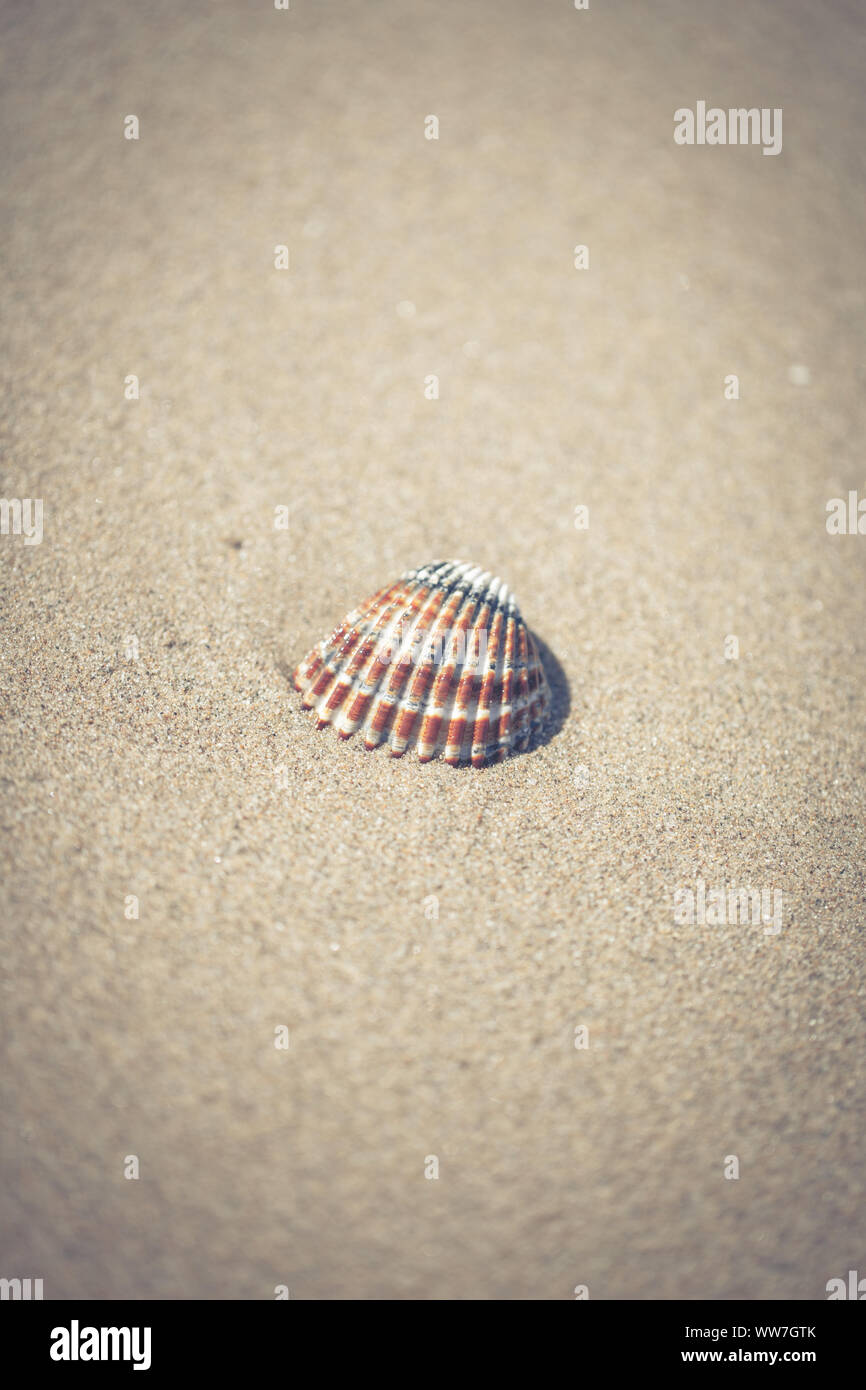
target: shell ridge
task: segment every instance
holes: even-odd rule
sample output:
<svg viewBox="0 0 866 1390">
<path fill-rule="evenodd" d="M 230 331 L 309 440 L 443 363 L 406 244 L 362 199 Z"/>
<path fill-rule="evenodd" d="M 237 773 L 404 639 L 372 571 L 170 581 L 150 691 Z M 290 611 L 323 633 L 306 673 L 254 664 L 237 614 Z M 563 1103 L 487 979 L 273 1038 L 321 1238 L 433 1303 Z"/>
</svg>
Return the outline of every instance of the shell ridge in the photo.
<svg viewBox="0 0 866 1390">
<path fill-rule="evenodd" d="M 370 611 L 369 620 L 358 628 L 358 636 L 352 644 L 352 651 L 348 661 L 344 661 L 341 670 L 330 691 L 321 703 L 320 717 L 330 722 L 335 712 L 355 687 L 359 672 L 365 667 L 371 652 L 375 649 L 374 634 L 380 630 L 397 601 L 395 592 L 402 592 L 402 585 L 392 587 L 385 602 Z"/>
<path fill-rule="evenodd" d="M 457 684 L 444 738 L 444 760 L 455 765 L 470 758 L 482 679 L 479 646 L 480 633 L 484 633 L 486 651 L 492 606 L 495 602 L 495 591 L 488 572 L 483 578 L 486 584 L 472 621 L 472 640 L 468 647 L 466 663 Z"/>
<path fill-rule="evenodd" d="M 312 707 L 321 696 L 327 695 L 357 645 L 364 622 L 382 605 L 398 586 L 393 585 L 379 591 L 369 600 L 356 609 L 352 610 L 332 634 L 317 646 L 296 673 L 296 682 L 302 669 L 310 660 L 318 655 L 319 659 L 312 662 L 312 674 L 307 678 L 304 702 L 306 707 Z"/>
<path fill-rule="evenodd" d="M 455 693 L 455 711 L 451 716 L 445 742 L 445 760 L 455 765 L 470 761 L 475 731 L 482 679 L 480 663 L 480 635 L 484 635 L 485 658 L 489 648 L 491 616 L 495 611 L 497 581 L 487 572 L 482 578 L 486 583 L 473 619 L 473 637 L 467 656 L 467 661 Z"/>
<path fill-rule="evenodd" d="M 434 665 L 432 657 L 435 642 L 445 623 L 446 618 L 450 618 L 459 600 L 460 591 L 459 587 L 460 577 L 472 567 L 458 563 L 453 566 L 454 586 L 446 592 L 445 602 L 439 607 L 410 682 L 408 693 L 401 698 L 400 706 L 390 729 L 388 745 L 393 756 L 401 756 L 417 737 L 417 724 L 434 677 Z"/>
<path fill-rule="evenodd" d="M 381 691 L 368 717 L 365 740 L 368 749 L 377 746 L 390 734 L 393 721 L 399 710 L 405 686 L 412 670 L 410 655 L 419 634 L 425 631 L 438 612 L 444 600 L 444 591 L 438 587 L 433 587 L 425 600 L 420 603 L 392 667 L 386 690 Z"/>
<path fill-rule="evenodd" d="M 474 724 L 471 757 L 472 764 L 477 767 L 482 766 L 489 758 L 490 731 L 493 726 L 494 704 L 504 621 L 504 612 L 501 600 L 505 585 L 501 583 L 496 596 L 492 624 L 478 699 Z"/>
<path fill-rule="evenodd" d="M 470 571 L 465 578 L 466 583 L 473 579 L 471 588 L 461 590 L 463 597 L 455 614 L 454 623 L 448 633 L 448 643 L 430 691 L 418 741 L 419 758 L 426 762 L 439 750 L 443 728 L 447 731 L 457 694 L 457 684 L 454 679 L 461 646 L 465 651 L 467 631 L 477 610 L 476 589 L 478 581 L 474 571 Z"/>
<path fill-rule="evenodd" d="M 341 718 L 338 730 L 343 737 L 348 737 L 360 727 L 365 727 L 373 698 L 389 670 L 393 667 L 395 660 L 394 653 L 395 641 L 413 608 L 423 603 L 424 597 L 429 591 L 427 584 L 416 580 L 413 587 L 404 585 L 400 601 L 388 611 L 393 615 L 382 619 L 380 640 L 375 643 L 368 661 L 359 674 L 349 693 L 355 692 L 352 704 Z M 398 647 L 396 660 L 399 660 L 401 647 Z"/>
</svg>

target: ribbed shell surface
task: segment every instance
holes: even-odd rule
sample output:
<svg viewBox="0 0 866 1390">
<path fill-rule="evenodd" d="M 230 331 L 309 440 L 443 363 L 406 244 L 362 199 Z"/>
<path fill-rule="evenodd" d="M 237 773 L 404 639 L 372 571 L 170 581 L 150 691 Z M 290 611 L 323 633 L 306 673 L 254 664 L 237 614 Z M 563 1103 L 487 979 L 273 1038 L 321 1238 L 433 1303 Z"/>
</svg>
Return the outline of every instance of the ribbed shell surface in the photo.
<svg viewBox="0 0 866 1390">
<path fill-rule="evenodd" d="M 479 567 L 447 560 L 413 569 L 351 611 L 331 635 L 315 646 L 295 671 L 294 682 L 303 697 L 303 705 L 315 711 L 320 729 L 331 724 L 344 739 L 360 731 L 369 750 L 385 743 L 394 757 L 414 746 L 422 763 L 440 754 L 447 763 L 483 766 L 526 748 L 542 725 L 550 702 L 549 689 L 537 645 L 506 585 Z"/>
</svg>

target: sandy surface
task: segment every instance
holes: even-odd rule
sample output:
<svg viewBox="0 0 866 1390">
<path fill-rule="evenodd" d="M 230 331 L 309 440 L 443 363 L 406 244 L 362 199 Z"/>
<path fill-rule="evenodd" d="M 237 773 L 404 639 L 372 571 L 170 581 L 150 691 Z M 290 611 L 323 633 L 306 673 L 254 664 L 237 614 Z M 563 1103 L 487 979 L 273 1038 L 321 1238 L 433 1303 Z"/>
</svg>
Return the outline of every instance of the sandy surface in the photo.
<svg viewBox="0 0 866 1390">
<path fill-rule="evenodd" d="M 865 488 L 863 18 L 854 4 L 718 4 L 417 3 L 149 3 L 91 0 L 76 6 L 6 2 L 3 6 L 3 497 L 44 499 L 43 543 L 1 536 L 4 1078 L 1 1275 L 44 1277 L 46 1297 L 270 1298 L 281 1283 L 298 1299 L 567 1299 L 583 1283 L 593 1298 L 822 1298 L 828 1278 L 866 1267 L 864 1216 L 864 537 L 827 535 L 826 500 Z M 356 600 L 414 564 L 454 554 L 503 573 L 559 668 L 554 736 L 534 752 L 480 773 L 374 755 L 315 730 L 288 684 L 295 662 Z M 700 101 L 784 109 L 784 152 L 674 145 L 672 112 Z M 673 894 L 700 879 L 781 893 L 783 927 L 676 925 Z M 126 115 L 139 116 L 140 140 L 122 138 Z M 440 140 L 424 139 L 426 115 L 439 115 Z"/>
</svg>

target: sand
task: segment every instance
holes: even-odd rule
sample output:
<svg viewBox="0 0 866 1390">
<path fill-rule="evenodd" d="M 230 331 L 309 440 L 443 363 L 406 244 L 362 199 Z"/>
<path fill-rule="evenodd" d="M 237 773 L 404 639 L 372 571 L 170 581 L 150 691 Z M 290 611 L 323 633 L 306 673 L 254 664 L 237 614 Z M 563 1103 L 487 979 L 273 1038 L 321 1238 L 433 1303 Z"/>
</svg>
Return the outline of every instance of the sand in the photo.
<svg viewBox="0 0 866 1390">
<path fill-rule="evenodd" d="M 827 1280 L 864 1264 L 864 537 L 827 534 L 827 500 L 864 495 L 864 19 L 854 4 L 626 4 L 412 3 L 270 4 L 97 0 L 63 8 L 40 1 L 3 7 L 3 497 L 44 500 L 43 541 L 0 535 L 4 1035 L 0 1275 L 43 1277 L 45 1297 L 269 1299 L 281 1284 L 297 1299 L 571 1299 L 582 1284 L 592 1299 L 823 1299 Z M 295 663 L 359 598 L 413 565 L 455 555 L 503 574 L 546 649 L 557 700 L 550 738 L 533 752 L 479 772 L 373 754 L 315 728 L 289 685 Z M 784 150 L 675 145 L 673 111 L 698 102 L 784 109 Z M 699 882 L 778 894 L 782 923 L 678 924 L 674 895 Z"/>
</svg>

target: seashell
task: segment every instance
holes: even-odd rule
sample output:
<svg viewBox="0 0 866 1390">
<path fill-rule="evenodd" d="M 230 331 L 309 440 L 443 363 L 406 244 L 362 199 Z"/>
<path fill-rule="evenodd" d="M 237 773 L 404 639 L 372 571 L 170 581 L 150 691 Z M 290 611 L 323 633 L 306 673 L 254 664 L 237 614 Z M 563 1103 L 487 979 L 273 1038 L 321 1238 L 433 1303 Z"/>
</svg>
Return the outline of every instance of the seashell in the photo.
<svg viewBox="0 0 866 1390">
<path fill-rule="evenodd" d="M 386 742 L 393 757 L 414 746 L 422 763 L 440 753 L 448 764 L 470 763 L 477 768 L 524 750 L 543 725 L 550 703 L 550 692 L 537 644 L 524 622 L 512 593 L 500 579 L 467 563 L 448 561 L 428 564 L 408 572 L 357 607 L 305 657 L 294 674 L 295 688 L 303 693 L 303 705 L 316 713 L 320 729 L 331 723 L 343 739 L 360 731 L 369 750 Z"/>
</svg>

